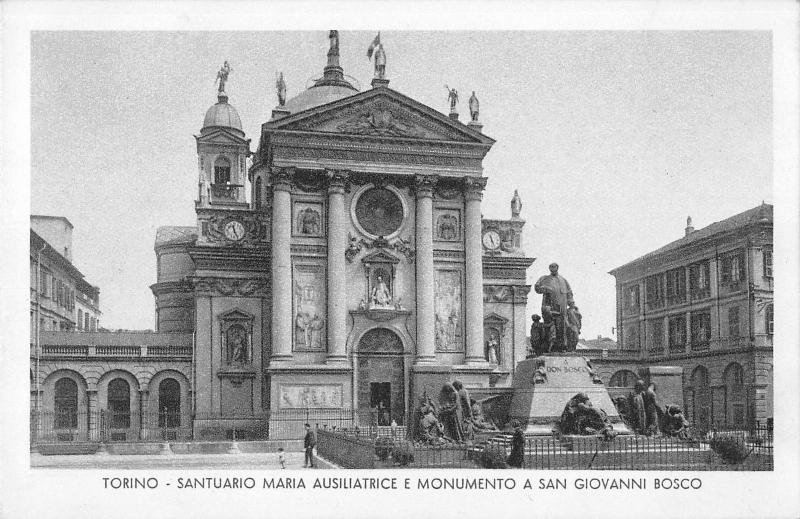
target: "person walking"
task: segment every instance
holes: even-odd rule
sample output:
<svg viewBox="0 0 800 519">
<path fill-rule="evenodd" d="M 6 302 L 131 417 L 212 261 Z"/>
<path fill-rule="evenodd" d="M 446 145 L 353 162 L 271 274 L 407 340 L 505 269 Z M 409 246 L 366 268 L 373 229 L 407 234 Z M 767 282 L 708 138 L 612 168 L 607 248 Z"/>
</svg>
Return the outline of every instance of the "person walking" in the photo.
<svg viewBox="0 0 800 519">
<path fill-rule="evenodd" d="M 306 433 L 304 438 L 305 460 L 304 468 L 315 468 L 314 461 L 313 450 L 316 444 L 316 438 L 314 432 L 311 427 L 309 423 L 305 423 L 304 428 L 305 426 Z"/>
</svg>

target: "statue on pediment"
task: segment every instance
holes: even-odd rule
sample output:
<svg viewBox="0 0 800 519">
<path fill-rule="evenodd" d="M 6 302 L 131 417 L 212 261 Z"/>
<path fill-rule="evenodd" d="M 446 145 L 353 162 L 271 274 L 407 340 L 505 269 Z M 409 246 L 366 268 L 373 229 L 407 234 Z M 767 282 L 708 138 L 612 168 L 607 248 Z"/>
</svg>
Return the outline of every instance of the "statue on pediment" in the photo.
<svg viewBox="0 0 800 519">
<path fill-rule="evenodd" d="M 480 104 L 475 94 L 475 91 L 472 91 L 472 94 L 468 102 L 470 113 L 472 123 L 473 122 L 478 122 L 479 114 L 479 108 Z"/>
<path fill-rule="evenodd" d="M 451 89 L 448 85 L 444 85 L 448 92 L 448 101 L 450 105 L 450 112 L 456 112 L 456 106 L 458 102 L 459 98 L 458 91 L 454 88 Z"/>
<path fill-rule="evenodd" d="M 284 78 L 283 72 L 280 72 L 276 80 L 276 88 L 278 99 L 279 106 L 284 106 L 286 101 L 286 84 Z"/>
<path fill-rule="evenodd" d="M 514 194 L 511 201 L 511 208 L 512 218 L 519 218 L 522 208 L 522 202 L 517 190 L 515 188 Z"/>
</svg>

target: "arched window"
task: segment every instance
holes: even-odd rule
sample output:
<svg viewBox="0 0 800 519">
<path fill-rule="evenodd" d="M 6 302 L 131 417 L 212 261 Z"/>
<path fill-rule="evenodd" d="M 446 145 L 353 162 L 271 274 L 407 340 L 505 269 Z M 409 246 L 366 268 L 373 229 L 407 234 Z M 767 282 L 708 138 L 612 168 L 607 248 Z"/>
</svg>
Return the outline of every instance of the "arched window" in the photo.
<svg viewBox="0 0 800 519">
<path fill-rule="evenodd" d="M 215 160 L 214 167 L 214 184 L 225 184 L 230 183 L 231 179 L 231 163 L 227 158 L 223 157 L 219 157 Z"/>
<path fill-rule="evenodd" d="M 632 371 L 626 370 L 621 370 L 614 373 L 611 378 L 609 382 L 609 387 L 629 388 L 633 388 L 638 377 Z"/>
<path fill-rule="evenodd" d="M 110 420 L 111 428 L 120 429 L 125 429 L 130 427 L 130 386 L 127 381 L 121 378 L 116 378 L 111 381 L 108 386 L 107 407 L 110 414 Z"/>
<path fill-rule="evenodd" d="M 174 378 L 165 378 L 159 385 L 159 427 L 180 427 L 180 385 Z"/>
<path fill-rule="evenodd" d="M 746 423 L 746 405 L 744 381 L 744 375 L 742 366 L 735 362 L 728 365 L 724 373 L 725 395 L 725 417 L 727 426 L 736 427 L 744 426 Z"/>
<path fill-rule="evenodd" d="M 710 426 L 712 422 L 713 416 L 711 404 L 711 392 L 708 371 L 704 366 L 698 366 L 692 373 L 690 381 L 691 385 L 687 399 L 692 408 L 689 416 L 691 416 L 695 426 L 702 430 L 707 430 Z"/>
<path fill-rule="evenodd" d="M 261 199 L 262 185 L 262 180 L 260 176 L 256 180 L 254 190 L 253 198 L 254 210 L 261 210 L 262 203 Z"/>
<path fill-rule="evenodd" d="M 54 425 L 56 429 L 72 429 L 77 428 L 78 391 L 78 387 L 76 382 L 70 378 L 64 377 L 55 382 L 54 406 L 55 416 Z"/>
</svg>

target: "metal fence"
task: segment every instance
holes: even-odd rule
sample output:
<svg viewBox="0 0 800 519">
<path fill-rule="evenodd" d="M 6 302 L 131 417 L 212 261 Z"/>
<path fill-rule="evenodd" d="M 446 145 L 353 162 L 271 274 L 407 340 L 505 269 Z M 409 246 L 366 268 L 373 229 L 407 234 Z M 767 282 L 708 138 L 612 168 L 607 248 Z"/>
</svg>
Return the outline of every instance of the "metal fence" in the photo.
<svg viewBox="0 0 800 519">
<path fill-rule="evenodd" d="M 524 439 L 522 469 L 551 470 L 632 470 L 767 471 L 774 469 L 772 427 L 758 425 L 746 430 L 712 430 L 697 438 L 652 437 L 631 435 L 618 436 L 610 440 L 594 436 L 529 436 Z M 512 434 L 499 432 L 487 440 L 471 444 L 448 444 L 433 446 L 409 443 L 401 435 L 389 441 L 378 442 L 376 437 L 360 433 L 323 430 L 318 430 L 318 451 L 321 456 L 342 467 L 363 469 L 396 467 L 421 468 L 496 468 L 503 466 L 511 453 Z M 402 442 L 412 451 L 413 459 L 407 464 L 399 464 L 393 459 L 392 446 Z"/>
</svg>

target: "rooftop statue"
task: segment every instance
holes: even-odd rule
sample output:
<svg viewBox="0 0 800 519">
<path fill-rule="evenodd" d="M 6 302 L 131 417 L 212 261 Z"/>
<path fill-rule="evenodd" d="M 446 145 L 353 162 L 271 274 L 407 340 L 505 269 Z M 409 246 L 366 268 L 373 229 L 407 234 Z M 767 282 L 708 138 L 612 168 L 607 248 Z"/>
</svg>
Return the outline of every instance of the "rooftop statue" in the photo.
<svg viewBox="0 0 800 519">
<path fill-rule="evenodd" d="M 479 114 L 479 110 L 480 104 L 475 94 L 474 90 L 468 102 L 470 113 L 472 123 L 473 122 L 478 122 Z"/>
<path fill-rule="evenodd" d="M 446 84 L 445 87 L 448 91 L 448 100 L 450 104 L 450 111 L 455 113 L 457 103 L 459 98 L 458 92 L 455 88 L 451 89 Z"/>
<path fill-rule="evenodd" d="M 215 83 L 219 82 L 218 83 L 218 93 L 225 93 L 225 85 L 228 79 L 229 74 L 233 70 L 230 66 L 227 60 L 226 60 L 216 76 Z"/>
<path fill-rule="evenodd" d="M 280 106 L 284 106 L 286 101 L 286 84 L 284 78 L 283 72 L 280 72 L 276 80 L 276 87 L 279 105 Z"/>
<path fill-rule="evenodd" d="M 514 194 L 511 201 L 511 208 L 512 218 L 519 218 L 522 208 L 522 202 L 517 190 L 515 188 Z"/>
<path fill-rule="evenodd" d="M 329 35 L 330 45 L 329 54 L 335 53 L 337 56 L 339 53 L 339 39 L 338 30 L 330 30 Z"/>
<path fill-rule="evenodd" d="M 374 64 L 375 72 L 374 77 L 380 79 L 384 79 L 385 77 L 386 57 L 383 45 L 380 40 L 380 32 L 379 32 L 368 48 L 367 53 L 368 59 L 373 59 L 374 54 Z"/>
</svg>

